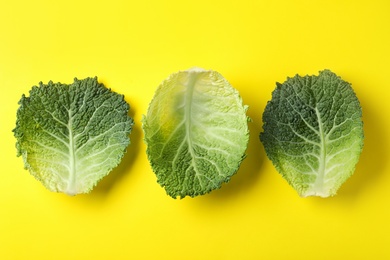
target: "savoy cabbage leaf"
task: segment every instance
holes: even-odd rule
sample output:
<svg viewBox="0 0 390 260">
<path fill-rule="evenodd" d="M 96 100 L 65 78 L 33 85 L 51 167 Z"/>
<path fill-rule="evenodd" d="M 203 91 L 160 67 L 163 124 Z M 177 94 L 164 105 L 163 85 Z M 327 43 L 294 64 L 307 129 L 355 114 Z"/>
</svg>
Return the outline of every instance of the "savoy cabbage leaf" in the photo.
<svg viewBox="0 0 390 260">
<path fill-rule="evenodd" d="M 361 153 L 364 139 L 363 131 L 362 112 L 360 104 L 350 84 L 329 70 L 320 71 L 319 76 L 309 76 L 288 78 L 283 84 L 277 83 L 277 87 L 272 94 L 272 100 L 267 103 L 263 116 L 263 132 L 259 135 L 267 155 L 278 171 L 302 197 L 311 196 L 327 197 L 335 195 L 340 186 L 352 175 Z"/>
<path fill-rule="evenodd" d="M 71 195 L 88 192 L 121 161 L 126 148 L 130 143 L 129 135 L 134 121 L 128 116 L 129 106 L 123 96 L 112 91 L 97 81 L 97 77 L 80 80 L 76 79 L 70 85 L 51 82 L 32 87 L 29 97 L 23 95 L 19 102 L 19 106 L 14 134 L 17 140 L 16 146 L 18 155 L 23 157 L 25 168 L 48 189 L 52 191 L 65 193 Z"/>
<path fill-rule="evenodd" d="M 149 106 L 147 114 L 143 119 L 143 127 L 147 149 L 147 154 L 152 168 L 156 174 L 158 183 L 165 188 L 167 194 L 174 198 L 189 196 L 193 197 L 204 194 L 221 187 L 222 183 L 229 181 L 231 177 L 238 169 L 240 164 L 244 157 L 249 137 L 248 128 L 248 119 L 246 115 L 247 106 L 244 106 L 237 90 L 234 89 L 222 75 L 215 71 L 199 69 L 191 69 L 173 74 L 160 84 Z"/>
</svg>

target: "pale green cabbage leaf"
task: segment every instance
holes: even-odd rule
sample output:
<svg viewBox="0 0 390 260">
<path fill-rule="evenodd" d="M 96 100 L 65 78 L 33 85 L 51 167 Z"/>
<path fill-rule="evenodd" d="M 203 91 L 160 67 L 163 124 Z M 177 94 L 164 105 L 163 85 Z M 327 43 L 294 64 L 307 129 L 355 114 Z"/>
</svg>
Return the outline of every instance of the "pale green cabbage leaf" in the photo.
<svg viewBox="0 0 390 260">
<path fill-rule="evenodd" d="M 272 100 L 267 103 L 263 116 L 263 131 L 260 135 L 260 139 L 264 146 L 267 155 L 278 171 L 302 197 L 311 196 L 327 197 L 335 195 L 339 188 L 353 173 L 362 151 L 364 136 L 363 132 L 362 111 L 360 104 L 350 84 L 329 70 L 320 71 L 318 76 L 296 76 L 288 79 L 282 84 L 278 83 L 272 94 Z"/>
<path fill-rule="evenodd" d="M 19 102 L 16 125 L 13 131 L 16 138 L 17 155 L 23 157 L 25 168 L 48 189 L 55 192 L 61 192 L 71 195 L 90 192 L 98 181 L 109 173 L 121 160 L 130 141 L 129 136 L 134 121 L 129 117 L 128 112 L 130 108 L 123 95 L 118 94 L 108 89 L 95 78 L 77 79 L 70 85 L 51 82 L 34 87 L 30 90 L 29 97 L 23 95 Z"/>
<path fill-rule="evenodd" d="M 244 158 L 249 136 L 248 121 L 246 114 L 247 106 L 242 105 L 242 100 L 239 94 L 222 75 L 215 71 L 194 68 L 186 71 L 182 71 L 173 74 L 160 84 L 149 106 L 147 115 L 143 117 L 143 127 L 147 149 L 147 154 L 152 168 L 156 174 L 158 183 L 165 188 L 167 194 L 174 198 L 189 196 L 193 197 L 204 194 L 221 187 L 222 183 L 228 182 L 233 174 L 237 172 L 241 162 Z"/>
</svg>

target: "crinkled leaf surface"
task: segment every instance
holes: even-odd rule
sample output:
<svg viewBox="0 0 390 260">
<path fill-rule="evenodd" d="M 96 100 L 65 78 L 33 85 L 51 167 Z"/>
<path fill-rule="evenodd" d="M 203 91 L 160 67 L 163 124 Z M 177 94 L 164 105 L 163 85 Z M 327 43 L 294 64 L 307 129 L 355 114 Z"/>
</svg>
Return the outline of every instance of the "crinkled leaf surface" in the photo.
<svg viewBox="0 0 390 260">
<path fill-rule="evenodd" d="M 13 131 L 17 140 L 16 144 L 18 155 L 23 157 L 25 168 L 46 187 L 51 191 L 62 192 L 72 195 L 89 192 L 99 180 L 110 172 L 120 161 L 124 154 L 126 148 L 130 142 L 129 135 L 134 121 L 128 116 L 129 106 L 123 96 L 111 91 L 97 81 L 97 77 L 81 80 L 75 79 L 74 83 L 69 85 L 50 82 L 46 85 L 41 83 L 31 89 L 29 98 L 23 95 L 19 102 L 20 106 L 17 112 L 17 118 L 16 127 Z"/>
<path fill-rule="evenodd" d="M 319 76 L 309 76 L 301 77 L 297 75 L 282 84 L 278 84 L 272 95 L 273 100 L 269 101 L 263 114 L 264 131 L 259 135 L 267 155 L 281 175 L 296 189 L 301 196 L 317 196 L 326 197 L 334 195 L 338 189 L 352 174 L 359 159 L 363 145 L 363 133 L 362 112 L 359 102 L 350 84 L 328 70 L 320 72 Z"/>
<path fill-rule="evenodd" d="M 242 105 L 242 100 L 238 93 L 218 72 L 199 69 L 191 69 L 191 70 L 174 73 L 159 86 L 149 107 L 147 115 L 143 119 L 143 127 L 149 160 L 156 175 L 158 183 L 165 188 L 167 194 L 174 198 L 180 197 L 201 195 L 221 187 L 222 183 L 229 181 L 231 177 L 238 169 L 240 164 L 244 157 L 249 137 L 246 112 L 247 107 Z"/>
</svg>

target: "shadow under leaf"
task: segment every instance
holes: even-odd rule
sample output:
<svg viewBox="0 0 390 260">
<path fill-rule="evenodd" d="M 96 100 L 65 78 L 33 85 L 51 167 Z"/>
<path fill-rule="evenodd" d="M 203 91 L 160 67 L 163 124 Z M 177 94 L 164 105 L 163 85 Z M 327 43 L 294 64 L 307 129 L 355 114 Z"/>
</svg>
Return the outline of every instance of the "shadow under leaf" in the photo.
<svg viewBox="0 0 390 260">
<path fill-rule="evenodd" d="M 389 152 L 389 142 L 385 127 L 381 123 L 381 119 L 371 106 L 365 105 L 373 102 L 367 102 L 362 98 L 361 103 L 363 112 L 364 142 L 364 147 L 359 162 L 358 162 L 354 173 L 341 187 L 337 196 L 337 197 L 350 198 L 355 198 L 360 193 L 366 189 L 372 184 L 378 181 L 384 173 L 390 157 Z"/>
<path fill-rule="evenodd" d="M 246 152 L 246 158 L 242 162 L 240 167 L 236 173 L 232 176 L 231 180 L 227 183 L 223 184 L 221 188 L 203 196 L 208 198 L 228 200 L 230 196 L 236 196 L 243 191 L 247 190 L 256 185 L 257 181 L 260 177 L 260 170 L 264 161 L 265 153 L 259 138 L 259 136 L 261 129 L 260 123 L 262 114 L 258 108 L 250 106 L 247 114 L 253 120 L 248 123 L 249 131 L 249 139 L 248 146 Z"/>
<path fill-rule="evenodd" d="M 106 176 L 98 183 L 91 193 L 98 193 L 102 195 L 107 195 L 121 179 L 123 179 L 125 175 L 131 171 L 131 168 L 134 164 L 138 156 L 140 143 L 142 140 L 142 132 L 140 124 L 137 122 L 135 122 L 132 128 L 130 135 L 130 139 L 131 143 L 127 148 L 125 153 L 119 165 L 115 168 Z M 134 113 L 131 113 L 131 117 L 134 119 Z"/>
</svg>

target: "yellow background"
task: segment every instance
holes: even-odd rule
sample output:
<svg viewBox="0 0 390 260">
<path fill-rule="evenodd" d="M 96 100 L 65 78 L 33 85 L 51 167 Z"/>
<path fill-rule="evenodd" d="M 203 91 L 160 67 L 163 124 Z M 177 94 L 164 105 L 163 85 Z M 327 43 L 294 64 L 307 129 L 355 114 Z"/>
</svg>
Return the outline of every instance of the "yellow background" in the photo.
<svg viewBox="0 0 390 260">
<path fill-rule="evenodd" d="M 0 259 L 381 259 L 390 259 L 390 217 L 389 200 L 390 190 L 389 121 L 390 103 L 390 6 L 389 1 L 302 1 L 225 1 L 202 0 L 192 1 L 100 1 L 62 0 L 12 1 L 0 0 L 0 81 L 2 92 L 0 99 L 1 172 L 0 177 Z M 146 157 L 140 120 L 144 114 L 158 84 L 170 74 L 194 66 L 217 70 L 240 92 L 245 104 L 249 105 L 248 115 L 252 118 L 247 156 L 237 174 L 219 190 L 197 198 L 171 199 L 157 183 Z M 72 197 L 50 192 L 24 170 L 22 159 L 16 157 L 15 140 L 11 131 L 14 127 L 19 98 L 41 81 L 72 83 L 74 77 L 82 78 L 95 75 L 108 87 L 125 95 L 136 123 L 131 135 L 132 143 L 120 165 L 89 194 Z M 351 83 L 362 105 L 365 135 L 365 146 L 354 175 L 341 187 L 337 196 L 330 198 L 301 198 L 275 170 L 267 158 L 258 137 L 262 124 L 261 116 L 276 82 L 283 82 L 287 76 L 314 74 L 327 67 Z"/>
</svg>

